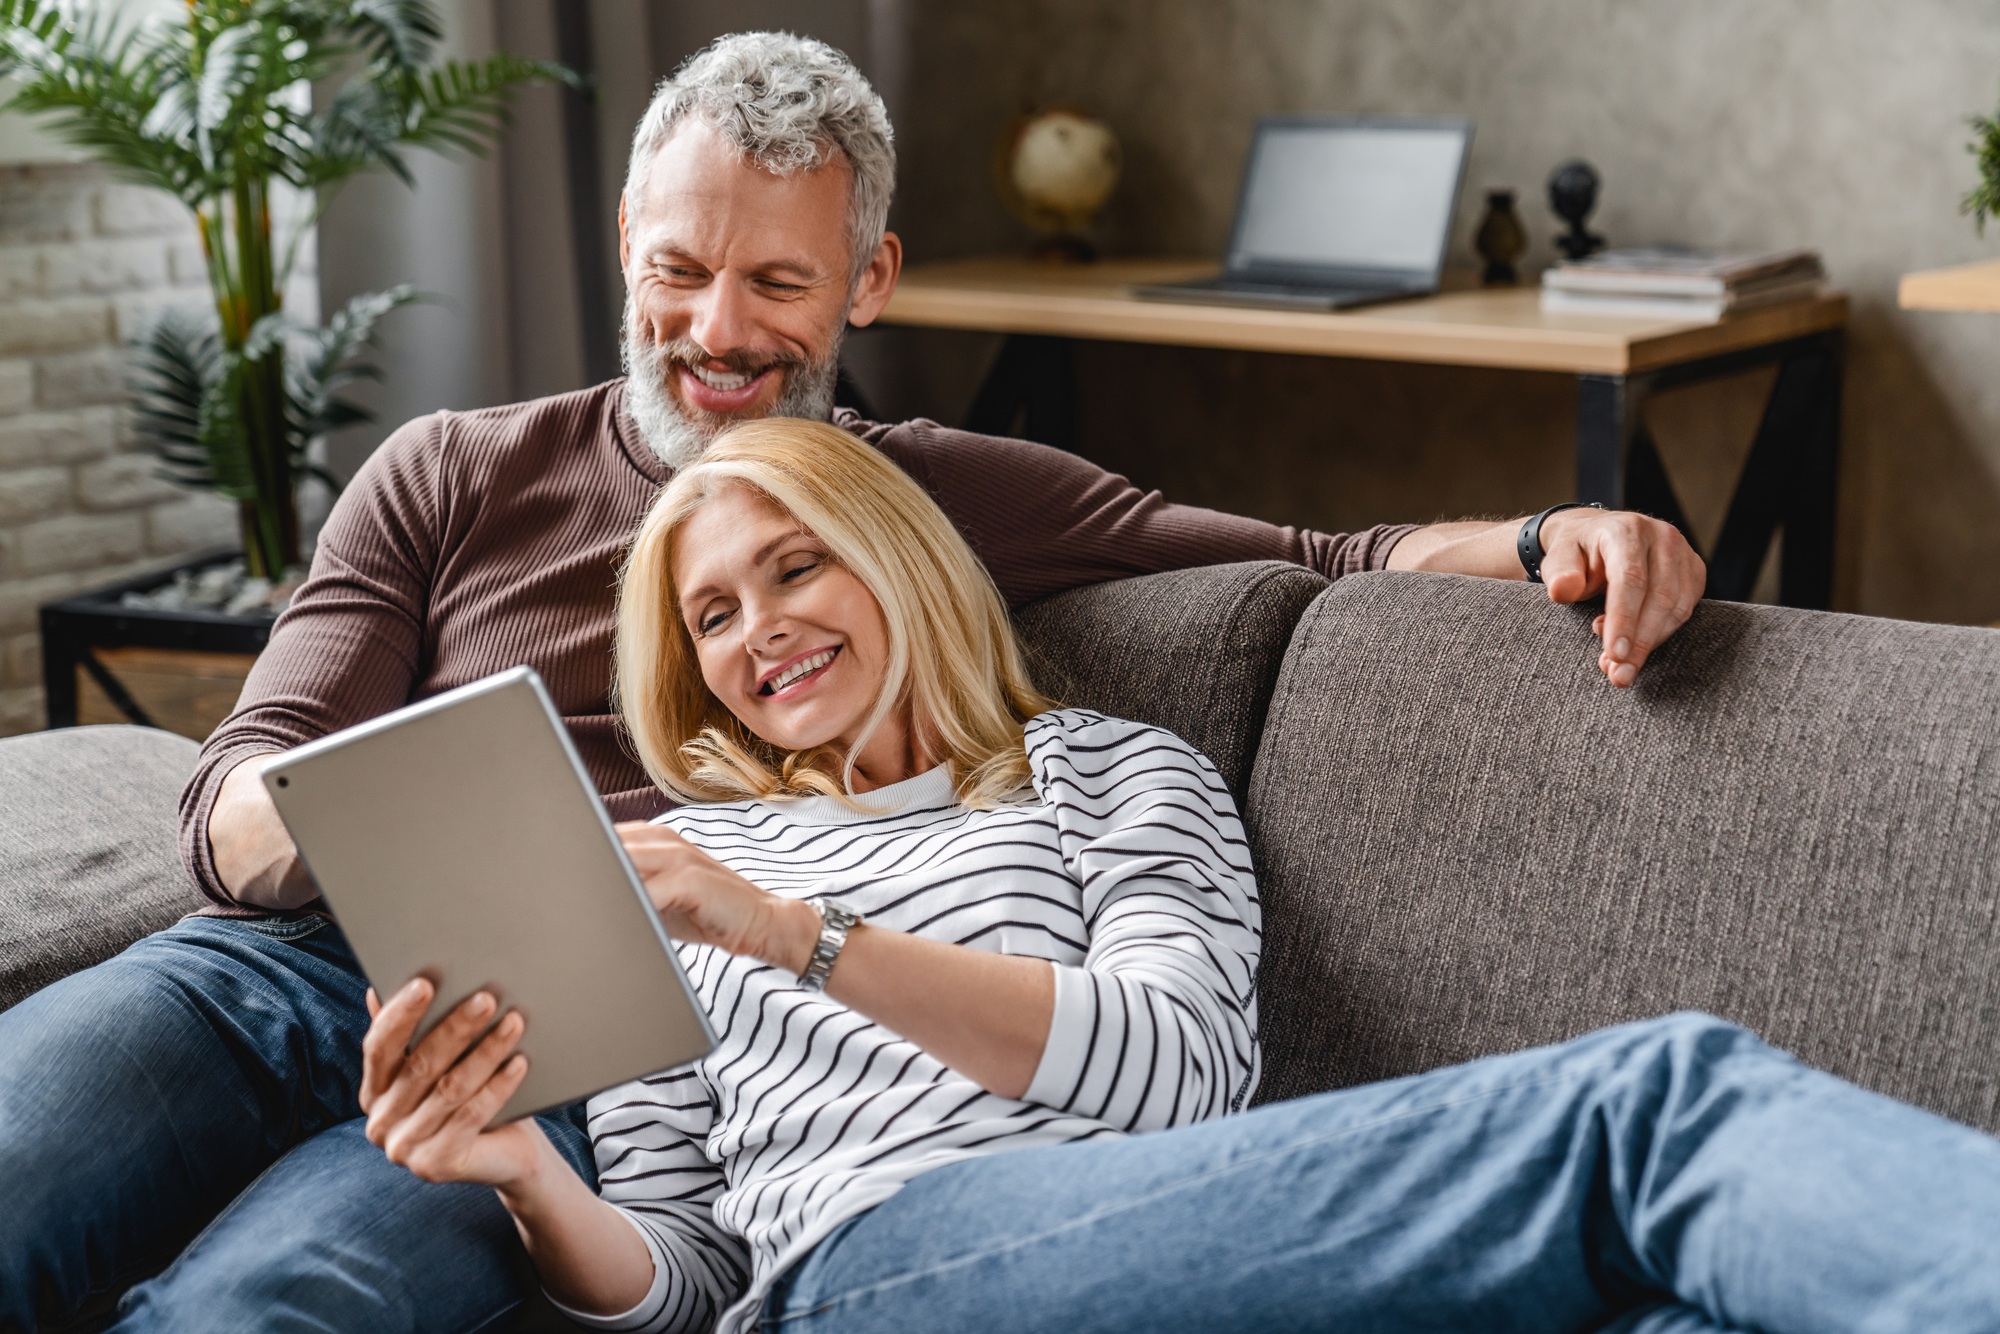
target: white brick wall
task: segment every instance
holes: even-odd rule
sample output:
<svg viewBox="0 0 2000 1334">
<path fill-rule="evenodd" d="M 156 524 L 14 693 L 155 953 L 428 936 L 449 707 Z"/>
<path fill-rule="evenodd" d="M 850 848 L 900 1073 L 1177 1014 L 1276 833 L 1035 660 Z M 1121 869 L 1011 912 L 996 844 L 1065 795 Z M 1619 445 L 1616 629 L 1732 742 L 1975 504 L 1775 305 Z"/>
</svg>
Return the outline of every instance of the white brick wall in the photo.
<svg viewBox="0 0 2000 1334">
<path fill-rule="evenodd" d="M 192 222 L 176 200 L 117 180 L 94 166 L 0 167 L 0 736 L 43 726 L 37 611 L 41 603 L 172 561 L 192 551 L 236 541 L 234 508 L 210 495 L 193 494 L 158 479 L 153 459 L 138 447 L 124 420 L 124 345 L 161 306 L 184 300 L 204 304 L 209 299 Z"/>
</svg>

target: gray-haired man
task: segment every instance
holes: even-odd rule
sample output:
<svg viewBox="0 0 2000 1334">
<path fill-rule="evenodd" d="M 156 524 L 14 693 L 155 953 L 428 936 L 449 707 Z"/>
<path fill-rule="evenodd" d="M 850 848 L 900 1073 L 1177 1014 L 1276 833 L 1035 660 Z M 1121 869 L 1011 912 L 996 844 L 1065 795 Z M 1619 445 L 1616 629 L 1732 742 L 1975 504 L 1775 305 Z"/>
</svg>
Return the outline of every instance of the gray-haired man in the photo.
<svg viewBox="0 0 2000 1334">
<path fill-rule="evenodd" d="M 388 1162 L 365 1137 L 357 1100 L 365 984 L 337 929 L 325 917 L 255 777 L 261 757 L 520 661 L 541 670 L 612 813 L 630 819 L 665 805 L 616 740 L 608 699 L 612 571 L 624 539 L 665 477 L 733 421 L 775 413 L 829 417 L 840 333 L 879 315 L 900 272 L 900 242 L 884 229 L 895 164 L 882 103 L 846 60 L 821 44 L 770 33 L 720 41 L 663 86 L 637 134 L 621 221 L 629 379 L 545 401 L 411 422 L 374 455 L 327 523 L 310 580 L 277 627 L 233 717 L 209 740 L 183 802 L 183 853 L 214 907 L 30 998 L 0 1018 L 0 1328 L 62 1322 L 122 1284 L 169 1266 L 126 1296 L 121 1327 L 469 1330 L 499 1320 L 523 1298 L 526 1257 L 491 1191 L 426 1184 Z M 835 416 L 896 460 L 939 498 L 1013 603 L 1093 580 L 1219 561 L 1286 558 L 1331 575 L 1391 565 L 1520 578 L 1512 523 L 1392 527 L 1330 537 L 1167 504 L 1068 454 L 914 423 L 879 426 Z M 1543 525 L 1545 579 L 1559 600 L 1608 593 L 1600 667 L 1621 687 L 1688 614 L 1702 587 L 1701 562 L 1671 528 L 1634 515 L 1566 510 Z M 573 1120 L 549 1117 L 549 1134 L 584 1177 L 594 1179 L 588 1147 Z"/>
</svg>

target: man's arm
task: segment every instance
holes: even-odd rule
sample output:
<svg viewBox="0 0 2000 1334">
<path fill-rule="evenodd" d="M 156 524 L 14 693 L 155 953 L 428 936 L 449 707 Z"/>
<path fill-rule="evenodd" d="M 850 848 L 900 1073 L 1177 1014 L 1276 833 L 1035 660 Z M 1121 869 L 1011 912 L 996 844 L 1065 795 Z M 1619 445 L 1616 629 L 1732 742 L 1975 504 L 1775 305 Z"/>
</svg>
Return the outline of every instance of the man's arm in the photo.
<svg viewBox="0 0 2000 1334">
<path fill-rule="evenodd" d="M 1551 600 L 1565 604 L 1602 596 L 1606 607 L 1592 624 L 1603 645 L 1597 665 L 1615 686 L 1629 687 L 1651 653 L 1686 622 L 1704 591 L 1706 565 L 1675 526 L 1631 512 L 1576 508 L 1550 514 L 1539 531 L 1545 556 L 1540 570 Z M 1408 534 L 1389 555 L 1387 568 L 1463 574 L 1512 579 L 1526 578 L 1515 546 L 1524 518 L 1497 523 L 1471 522 L 1435 524 Z"/>
<path fill-rule="evenodd" d="M 1146 492 L 1077 455 L 1026 441 L 978 435 L 919 420 L 894 426 L 872 425 L 844 413 L 839 423 L 863 435 L 927 489 L 980 557 L 1010 607 L 1082 585 L 1118 578 L 1231 562 L 1270 560 L 1305 565 L 1332 579 L 1358 571 L 1383 569 L 1392 550 L 1416 525 L 1385 525 L 1352 534 L 1328 535 L 1166 501 L 1158 491 Z"/>
<path fill-rule="evenodd" d="M 181 799 L 180 845 L 184 864 L 207 895 L 223 905 L 291 909 L 312 900 L 315 892 L 258 777 L 264 758 L 406 704 L 418 670 L 425 600 L 435 555 L 440 418 L 431 416 L 403 427 L 375 452 L 337 503 L 322 532 L 310 577 L 299 590 L 253 667 L 235 711 L 207 740 Z"/>
<path fill-rule="evenodd" d="M 1327 535 L 1165 501 L 1159 492 L 1145 492 L 1077 455 L 1026 441 L 982 436 L 921 421 L 886 427 L 843 416 L 841 423 L 875 444 L 920 482 L 951 516 L 1012 606 L 1069 588 L 1120 577 L 1234 561 L 1279 560 L 1305 565 L 1332 579 L 1364 570 L 1413 569 L 1522 579 L 1514 542 L 1521 522 L 1381 526 L 1353 534 Z M 1608 608 L 1597 629 L 1620 652 L 1600 655 L 1599 666 L 1615 684 L 1629 685 L 1649 653 L 1687 618 L 1706 577 L 1699 558 L 1671 526 L 1636 514 L 1564 509 L 1543 524 L 1544 576 L 1553 598 L 1567 603 L 1605 594 Z"/>
</svg>

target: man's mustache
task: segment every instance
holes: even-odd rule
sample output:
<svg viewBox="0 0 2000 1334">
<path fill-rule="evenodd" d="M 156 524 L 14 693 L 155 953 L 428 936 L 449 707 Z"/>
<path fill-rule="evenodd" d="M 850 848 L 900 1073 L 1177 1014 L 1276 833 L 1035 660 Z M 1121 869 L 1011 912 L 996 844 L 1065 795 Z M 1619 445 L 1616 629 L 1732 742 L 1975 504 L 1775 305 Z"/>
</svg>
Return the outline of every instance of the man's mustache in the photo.
<svg viewBox="0 0 2000 1334">
<path fill-rule="evenodd" d="M 718 356 L 712 355 L 692 340 L 678 339 L 656 344 L 641 337 L 634 340 L 644 361 L 657 372 L 680 368 L 721 368 L 730 373 L 753 377 L 774 368 L 786 371 L 812 366 L 811 360 L 805 356 L 740 352 Z"/>
</svg>

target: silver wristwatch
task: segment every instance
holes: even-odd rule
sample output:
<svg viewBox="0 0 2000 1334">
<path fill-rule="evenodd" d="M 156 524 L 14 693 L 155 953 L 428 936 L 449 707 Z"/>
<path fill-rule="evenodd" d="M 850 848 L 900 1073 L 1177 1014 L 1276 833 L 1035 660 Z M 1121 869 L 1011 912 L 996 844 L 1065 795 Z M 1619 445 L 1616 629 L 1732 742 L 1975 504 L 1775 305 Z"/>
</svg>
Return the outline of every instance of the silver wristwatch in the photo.
<svg viewBox="0 0 2000 1334">
<path fill-rule="evenodd" d="M 862 916 L 848 904 L 832 897 L 809 900 L 822 918 L 822 929 L 806 969 L 800 978 L 801 985 L 808 991 L 822 991 L 853 927 L 861 923 Z"/>
</svg>

